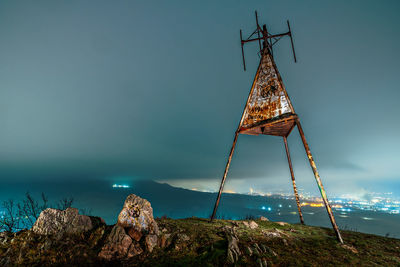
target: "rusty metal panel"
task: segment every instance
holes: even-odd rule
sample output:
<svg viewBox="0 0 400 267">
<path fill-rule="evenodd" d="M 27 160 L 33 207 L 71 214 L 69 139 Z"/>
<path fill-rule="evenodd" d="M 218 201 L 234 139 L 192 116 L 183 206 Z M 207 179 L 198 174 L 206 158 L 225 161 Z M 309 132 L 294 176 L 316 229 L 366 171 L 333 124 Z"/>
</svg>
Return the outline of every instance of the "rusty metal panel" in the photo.
<svg viewBox="0 0 400 267">
<path fill-rule="evenodd" d="M 260 64 L 256 76 L 248 103 L 244 113 L 244 119 L 241 127 L 245 128 L 249 128 L 263 121 L 274 119 L 284 114 L 294 113 L 282 83 L 278 72 L 274 63 L 271 55 L 267 49 L 264 49 Z"/>
<path fill-rule="evenodd" d="M 270 122 L 268 120 L 266 124 L 262 124 L 259 126 L 254 127 L 246 129 L 247 128 L 240 128 L 240 134 L 255 135 L 263 134 L 266 135 L 280 136 L 287 137 L 295 125 L 296 120 L 297 116 L 295 115 L 290 115 L 290 117 L 286 119 L 285 118 Z"/>
</svg>

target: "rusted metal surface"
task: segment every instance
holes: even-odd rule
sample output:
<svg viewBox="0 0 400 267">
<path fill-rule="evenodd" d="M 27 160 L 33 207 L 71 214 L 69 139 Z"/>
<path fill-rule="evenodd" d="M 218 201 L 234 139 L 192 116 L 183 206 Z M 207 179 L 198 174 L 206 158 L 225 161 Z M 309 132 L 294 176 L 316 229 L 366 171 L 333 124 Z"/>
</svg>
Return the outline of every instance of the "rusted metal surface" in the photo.
<svg viewBox="0 0 400 267">
<path fill-rule="evenodd" d="M 296 124 L 300 135 L 307 155 L 317 183 L 319 189 L 325 206 L 329 216 L 332 225 L 338 239 L 340 243 L 344 243 L 342 238 L 338 227 L 335 220 L 332 210 L 328 201 L 327 196 L 325 191 L 314 160 L 307 142 L 299 120 L 297 120 Z"/>
<path fill-rule="evenodd" d="M 243 123 L 241 126 L 244 128 L 251 128 L 259 122 L 266 121 L 285 114 L 294 114 L 294 111 L 290 104 L 281 82 L 278 77 L 278 73 L 274 65 L 273 60 L 268 48 L 264 48 L 260 65 L 258 69 L 255 81 L 253 85 L 254 87 L 250 96 L 250 100 L 245 110 Z"/>
<path fill-rule="evenodd" d="M 220 200 L 224 185 L 230 165 L 235 148 L 237 141 L 239 133 L 236 130 L 234 140 L 232 145 L 228 159 L 223 176 L 220 186 L 216 201 L 214 207 L 212 215 L 210 220 L 213 221 L 214 217 L 215 219 L 216 211 L 217 211 Z"/>
<path fill-rule="evenodd" d="M 291 176 L 294 192 L 295 197 L 301 224 L 304 224 L 304 221 L 301 209 L 300 201 L 299 197 L 295 180 L 294 173 L 292 166 L 291 158 L 289 150 L 287 141 L 287 137 L 283 137 L 286 153 Z"/>
<path fill-rule="evenodd" d="M 297 117 L 288 95 L 284 87 L 281 77 L 268 47 L 264 47 L 263 53 L 257 73 L 257 74 L 253 82 L 252 90 L 250 94 L 250 100 L 246 106 L 243 123 L 240 127 L 240 134 L 258 135 L 261 134 L 279 136 L 287 136 L 293 128 Z"/>
<path fill-rule="evenodd" d="M 291 114 L 285 114 L 281 116 L 268 120 L 260 122 L 254 125 L 250 128 L 246 128 L 242 127 L 240 129 L 240 134 L 257 135 L 262 134 L 266 135 L 281 136 L 283 137 L 288 135 L 295 124 L 298 115 L 290 113 Z"/>
</svg>

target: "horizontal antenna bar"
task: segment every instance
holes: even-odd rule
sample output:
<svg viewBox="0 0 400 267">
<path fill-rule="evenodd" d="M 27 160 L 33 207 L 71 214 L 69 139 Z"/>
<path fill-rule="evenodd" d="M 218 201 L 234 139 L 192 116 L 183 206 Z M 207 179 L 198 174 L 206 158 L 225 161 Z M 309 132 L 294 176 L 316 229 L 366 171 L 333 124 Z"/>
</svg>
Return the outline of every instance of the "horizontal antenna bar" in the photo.
<svg viewBox="0 0 400 267">
<path fill-rule="evenodd" d="M 254 38 L 255 39 L 242 40 L 242 43 L 246 43 L 255 41 L 259 40 L 263 40 L 268 39 L 280 37 L 288 35 L 290 35 L 290 32 L 287 32 L 287 33 L 272 35 L 270 35 L 266 37 Z"/>
</svg>

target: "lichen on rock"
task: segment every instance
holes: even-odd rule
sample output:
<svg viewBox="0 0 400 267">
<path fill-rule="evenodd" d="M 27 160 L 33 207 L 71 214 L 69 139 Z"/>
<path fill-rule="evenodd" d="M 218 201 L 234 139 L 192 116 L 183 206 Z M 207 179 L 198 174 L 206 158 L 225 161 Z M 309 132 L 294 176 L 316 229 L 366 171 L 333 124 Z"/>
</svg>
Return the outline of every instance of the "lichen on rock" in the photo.
<svg viewBox="0 0 400 267">
<path fill-rule="evenodd" d="M 118 217 L 118 225 L 124 228 L 131 237 L 137 241 L 141 239 L 143 235 L 158 235 L 159 233 L 158 225 L 157 224 L 153 217 L 153 211 L 150 202 L 131 193 L 126 199 L 123 208 L 120 213 Z"/>
<path fill-rule="evenodd" d="M 116 259 L 130 258 L 143 253 L 144 251 L 148 252 L 152 252 L 154 248 L 158 245 L 158 239 L 159 231 L 158 226 L 153 217 L 153 211 L 150 202 L 131 193 L 126 199 L 122 209 L 118 217 L 118 222 L 113 228 L 99 254 L 99 257 L 109 260 Z"/>
<path fill-rule="evenodd" d="M 66 210 L 62 210 L 47 208 L 41 212 L 38 218 L 34 224 L 32 228 L 33 232 L 43 235 L 54 235 L 60 238 L 64 233 L 71 234 L 75 234 L 84 232 L 89 230 L 93 228 L 92 222 L 89 216 L 79 214 L 78 209 L 74 208 L 67 208 Z"/>
</svg>

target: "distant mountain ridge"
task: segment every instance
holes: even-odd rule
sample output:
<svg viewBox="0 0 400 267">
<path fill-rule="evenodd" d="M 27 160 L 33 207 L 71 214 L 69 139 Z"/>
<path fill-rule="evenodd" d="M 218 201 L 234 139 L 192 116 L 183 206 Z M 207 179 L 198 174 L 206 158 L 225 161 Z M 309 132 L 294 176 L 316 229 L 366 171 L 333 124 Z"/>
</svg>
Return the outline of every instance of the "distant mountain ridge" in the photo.
<svg viewBox="0 0 400 267">
<path fill-rule="evenodd" d="M 65 181 L 39 181 L 33 186 L 26 187 L 21 183 L 10 184 L 0 188 L 0 201 L 9 198 L 8 192 L 13 192 L 13 195 L 23 196 L 26 191 L 38 194 L 42 192 L 46 193 L 50 199 L 57 199 L 61 196 L 74 196 L 75 204 L 78 208 L 91 209 L 93 214 L 100 216 L 109 224 L 114 224 L 118 213 L 123 202 L 128 194 L 133 193 L 151 201 L 155 217 L 186 218 L 194 216 L 202 218 L 209 218 L 216 198 L 216 193 L 203 192 L 174 187 L 165 183 L 160 183 L 149 180 L 134 180 L 127 182 L 131 188 L 113 188 L 114 181 L 94 180 L 87 181 L 83 179 L 80 181 L 75 180 Z M 247 217 L 257 217 L 264 216 L 273 221 L 285 221 L 291 223 L 299 223 L 295 199 L 237 194 L 223 194 L 221 200 L 217 215 L 218 218 L 233 219 L 243 219 Z M 362 232 L 400 237 L 400 215 L 395 215 L 366 212 L 353 212 L 341 217 L 340 212 L 334 211 L 335 216 L 340 228 L 357 230 Z M 309 225 L 331 227 L 328 217 L 324 208 L 303 207 L 305 223 Z M 361 218 L 368 217 L 374 219 L 367 221 Z"/>
</svg>

